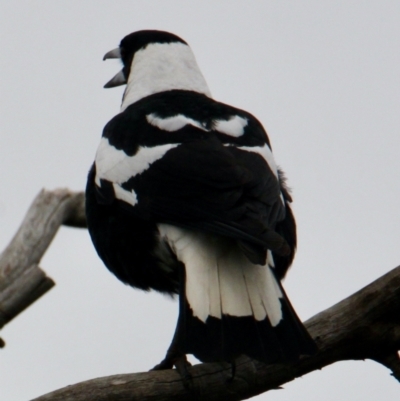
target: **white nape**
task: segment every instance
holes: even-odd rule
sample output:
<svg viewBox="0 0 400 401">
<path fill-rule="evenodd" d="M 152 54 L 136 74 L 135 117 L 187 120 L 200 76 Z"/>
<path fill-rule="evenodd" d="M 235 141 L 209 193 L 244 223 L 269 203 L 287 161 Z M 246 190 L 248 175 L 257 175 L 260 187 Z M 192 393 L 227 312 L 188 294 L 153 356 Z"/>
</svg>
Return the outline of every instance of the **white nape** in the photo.
<svg viewBox="0 0 400 401">
<path fill-rule="evenodd" d="M 233 241 L 207 234 L 192 231 L 165 224 L 158 224 L 161 239 L 168 242 L 180 261 L 184 263 L 186 274 L 186 298 L 195 316 L 203 322 L 210 316 L 221 319 L 223 314 L 238 317 L 253 316 L 256 321 L 263 321 L 267 316 L 272 326 L 276 326 L 282 319 L 282 312 L 280 299 L 283 295 L 271 269 L 273 265 L 272 255 L 269 251 L 266 266 L 252 264 L 243 254 Z"/>
<path fill-rule="evenodd" d="M 248 119 L 235 115 L 226 120 L 214 120 L 214 130 L 230 136 L 237 137 L 241 137 L 244 133 L 244 129 L 248 123 Z"/>
<path fill-rule="evenodd" d="M 180 42 L 175 42 L 171 43 L 153 43 L 136 52 L 132 61 L 130 72 L 121 107 L 121 112 L 125 110 L 128 106 L 149 95 L 170 90 L 186 90 L 198 92 L 210 97 L 211 94 L 204 78 L 198 66 L 194 55 L 189 46 Z"/>
<path fill-rule="evenodd" d="M 201 122 L 198 121 L 180 114 L 170 117 L 162 118 L 157 116 L 153 113 L 146 115 L 147 122 L 152 125 L 162 130 L 170 132 L 176 131 L 182 128 L 187 125 L 191 125 L 206 131 L 208 130 L 203 126 Z"/>
<path fill-rule="evenodd" d="M 96 175 L 95 182 L 100 187 L 100 180 L 104 179 L 113 183 L 121 184 L 133 177 L 143 172 L 149 168 L 151 164 L 160 159 L 170 150 L 180 145 L 178 143 L 172 144 L 167 144 L 151 147 L 140 147 L 134 156 L 128 156 L 123 150 L 119 150 L 110 144 L 108 138 L 103 137 L 100 142 L 95 158 L 96 170 Z"/>
</svg>

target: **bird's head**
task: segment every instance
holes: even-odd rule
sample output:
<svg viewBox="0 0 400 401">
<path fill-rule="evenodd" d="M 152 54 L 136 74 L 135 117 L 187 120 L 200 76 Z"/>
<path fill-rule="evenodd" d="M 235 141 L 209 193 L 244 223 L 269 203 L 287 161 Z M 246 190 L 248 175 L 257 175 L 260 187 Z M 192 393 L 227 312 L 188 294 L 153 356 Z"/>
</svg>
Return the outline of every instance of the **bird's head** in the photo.
<svg viewBox="0 0 400 401">
<path fill-rule="evenodd" d="M 187 43 L 179 37 L 169 32 L 153 30 L 142 30 L 130 34 L 122 39 L 118 48 L 112 50 L 105 54 L 103 60 L 114 58 L 122 59 L 123 69 L 104 85 L 106 89 L 127 84 L 122 103 L 122 110 L 134 102 L 152 94 L 175 89 L 195 91 L 206 95 L 211 96 L 206 83 L 199 69 L 193 53 Z"/>
</svg>

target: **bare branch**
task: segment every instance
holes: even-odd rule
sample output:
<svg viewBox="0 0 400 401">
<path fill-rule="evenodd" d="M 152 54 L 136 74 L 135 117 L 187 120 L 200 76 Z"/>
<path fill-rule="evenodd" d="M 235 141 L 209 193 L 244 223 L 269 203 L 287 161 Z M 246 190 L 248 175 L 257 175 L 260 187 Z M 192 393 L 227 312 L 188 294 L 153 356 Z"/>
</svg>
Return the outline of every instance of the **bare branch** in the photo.
<svg viewBox="0 0 400 401">
<path fill-rule="evenodd" d="M 77 227 L 86 227 L 86 222 L 84 211 L 84 193 L 74 193 L 64 189 L 59 189 L 54 191 L 48 191 L 42 190 L 37 196 L 30 207 L 20 227 L 12 240 L 0 256 L 0 329 L 2 327 L 51 288 L 54 286 L 54 282 L 38 267 L 39 262 L 50 244 L 61 224 Z M 0 346 L 5 344 L 0 340 Z"/>
<path fill-rule="evenodd" d="M 3 326 L 16 316 L 37 299 L 54 286 L 54 282 L 49 278 L 45 274 L 37 265 L 32 265 L 25 270 L 21 275 L 13 280 L 9 280 L 9 284 L 0 294 L 0 327 Z"/>
<path fill-rule="evenodd" d="M 238 363 L 236 378 L 231 382 L 227 381 L 230 376 L 230 367 L 217 364 L 201 364 L 192 368 L 193 386 L 191 391 L 186 390 L 175 370 L 119 375 L 95 379 L 67 387 L 37 398 L 32 401 L 123 401 L 206 400 L 210 401 L 223 400 L 228 401 L 246 399 L 279 386 L 305 374 L 338 361 L 346 360 L 373 359 L 393 370 L 393 375 L 398 379 L 399 361 L 397 352 L 400 348 L 400 266 L 356 293 L 335 305 L 309 319 L 305 324 L 310 333 L 319 345 L 319 352 L 311 357 L 305 357 L 293 364 L 266 365 L 243 358 Z"/>
<path fill-rule="evenodd" d="M 243 357 L 238 364 L 235 380 L 228 382 L 231 372 L 230 367 L 219 364 L 201 364 L 192 368 L 193 381 L 191 391 L 185 389 L 178 374 L 174 370 L 110 376 L 76 384 L 39 397 L 33 401 L 70 401 L 199 400 L 233 400 L 246 399 L 279 386 L 307 373 L 341 360 L 373 359 L 390 369 L 394 377 L 400 381 L 400 363 L 398 353 L 400 346 L 400 266 L 355 294 L 308 320 L 305 325 L 319 346 L 319 352 L 311 357 L 305 357 L 293 364 L 265 365 Z M 0 328 L 52 287 L 55 283 L 37 266 L 61 224 L 75 227 L 86 227 L 83 193 L 74 193 L 64 189 L 52 191 L 41 191 L 32 204 L 15 236 L 0 257 Z M 0 347 L 4 345 L 0 338 Z"/>
</svg>

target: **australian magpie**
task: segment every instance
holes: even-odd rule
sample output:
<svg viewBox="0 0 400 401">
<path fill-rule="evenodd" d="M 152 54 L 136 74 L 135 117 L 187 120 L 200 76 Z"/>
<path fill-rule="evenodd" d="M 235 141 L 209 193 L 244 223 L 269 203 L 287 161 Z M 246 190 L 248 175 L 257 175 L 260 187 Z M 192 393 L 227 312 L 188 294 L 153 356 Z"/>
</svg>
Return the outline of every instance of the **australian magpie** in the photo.
<svg viewBox="0 0 400 401">
<path fill-rule="evenodd" d="M 107 53 L 103 59 L 120 58 L 124 68 L 105 87 L 126 85 L 120 112 L 105 127 L 88 179 L 86 191 L 86 208 L 88 228 L 96 250 L 108 269 L 126 284 L 146 291 L 151 289 L 168 294 L 179 294 L 179 317 L 174 337 L 165 358 L 155 369 L 177 368 L 182 372 L 187 368 L 186 354 L 193 354 L 201 361 L 225 361 L 233 363 L 238 356 L 245 355 L 266 363 L 296 360 L 300 355 L 314 353 L 315 345 L 290 304 L 281 283 L 294 257 L 296 245 L 296 225 L 290 206 L 292 200 L 283 174 L 274 161 L 268 136 L 259 121 L 250 113 L 212 99 L 210 92 L 188 44 L 176 35 L 164 31 L 145 30 L 133 33 L 123 38 L 118 48 Z"/>
</svg>

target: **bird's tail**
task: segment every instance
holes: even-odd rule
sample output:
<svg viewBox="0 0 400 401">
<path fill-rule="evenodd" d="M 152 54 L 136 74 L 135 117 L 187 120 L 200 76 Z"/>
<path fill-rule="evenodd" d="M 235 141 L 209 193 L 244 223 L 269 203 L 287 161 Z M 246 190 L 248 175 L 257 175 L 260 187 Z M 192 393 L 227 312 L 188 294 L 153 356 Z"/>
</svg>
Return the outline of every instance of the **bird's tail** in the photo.
<svg viewBox="0 0 400 401">
<path fill-rule="evenodd" d="M 180 316 L 178 324 L 179 336 L 179 347 L 184 353 L 193 354 L 200 360 L 205 362 L 220 361 L 232 361 L 238 356 L 243 354 L 266 363 L 282 362 L 297 359 L 300 355 L 315 353 L 316 346 L 294 311 L 279 280 L 275 277 L 272 255 L 269 251 L 266 266 L 252 264 L 243 254 L 233 241 L 176 228 L 169 232 L 169 239 L 179 259 L 185 266 L 185 281 L 180 296 Z"/>
</svg>

